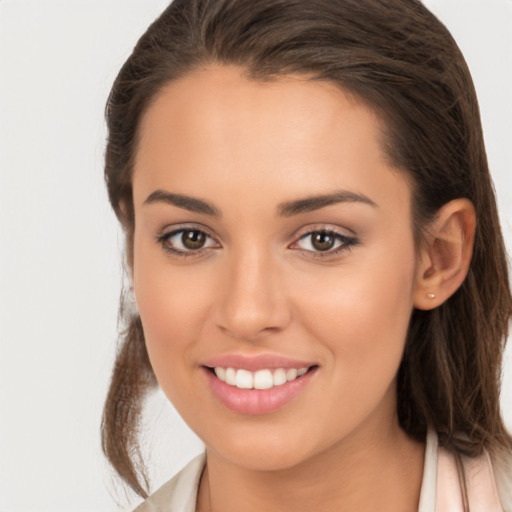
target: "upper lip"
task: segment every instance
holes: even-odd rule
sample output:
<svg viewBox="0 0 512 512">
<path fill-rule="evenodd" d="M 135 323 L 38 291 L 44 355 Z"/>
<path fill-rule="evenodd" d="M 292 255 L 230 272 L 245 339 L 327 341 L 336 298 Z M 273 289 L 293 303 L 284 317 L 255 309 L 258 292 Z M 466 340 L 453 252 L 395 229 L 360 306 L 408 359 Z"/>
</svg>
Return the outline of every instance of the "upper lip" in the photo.
<svg viewBox="0 0 512 512">
<path fill-rule="evenodd" d="M 287 369 L 294 368 L 298 369 L 315 365 L 315 363 L 290 358 L 280 355 L 271 354 L 253 355 L 228 354 L 213 357 L 202 363 L 202 365 L 211 368 L 217 367 L 243 369 L 250 371 L 255 371 L 263 369 L 276 369 L 280 368 Z"/>
</svg>

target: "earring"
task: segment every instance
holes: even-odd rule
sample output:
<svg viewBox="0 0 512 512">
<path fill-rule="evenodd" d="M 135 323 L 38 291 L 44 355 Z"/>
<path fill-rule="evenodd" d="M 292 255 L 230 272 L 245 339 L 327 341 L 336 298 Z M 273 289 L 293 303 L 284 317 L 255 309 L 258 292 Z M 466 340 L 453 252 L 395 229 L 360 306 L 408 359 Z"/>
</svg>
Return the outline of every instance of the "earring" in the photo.
<svg viewBox="0 0 512 512">
<path fill-rule="evenodd" d="M 436 297 L 437 296 L 433 293 L 427 293 L 426 296 L 430 299 L 435 299 Z"/>
</svg>

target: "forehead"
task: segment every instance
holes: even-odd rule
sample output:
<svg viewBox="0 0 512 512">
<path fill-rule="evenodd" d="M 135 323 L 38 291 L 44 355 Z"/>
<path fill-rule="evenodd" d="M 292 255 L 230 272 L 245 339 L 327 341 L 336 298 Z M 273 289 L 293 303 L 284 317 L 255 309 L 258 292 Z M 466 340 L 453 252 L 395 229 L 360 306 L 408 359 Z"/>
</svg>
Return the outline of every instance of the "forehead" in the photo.
<svg viewBox="0 0 512 512">
<path fill-rule="evenodd" d="M 292 196 L 321 193 L 333 187 L 365 193 L 380 189 L 379 176 L 389 182 L 404 178 L 389 167 L 380 139 L 384 127 L 372 110 L 345 93 L 334 84 L 310 80 L 301 76 L 288 76 L 264 83 L 247 79 L 240 68 L 218 66 L 196 71 L 165 86 L 149 107 L 141 122 L 135 162 L 134 194 L 142 199 L 141 187 L 147 195 L 155 189 L 167 186 L 188 194 L 198 188 L 218 191 L 223 185 L 228 195 L 235 192 L 239 196 L 246 190 L 249 197 L 256 187 L 264 186 L 272 197 L 276 189 L 285 190 Z"/>
</svg>

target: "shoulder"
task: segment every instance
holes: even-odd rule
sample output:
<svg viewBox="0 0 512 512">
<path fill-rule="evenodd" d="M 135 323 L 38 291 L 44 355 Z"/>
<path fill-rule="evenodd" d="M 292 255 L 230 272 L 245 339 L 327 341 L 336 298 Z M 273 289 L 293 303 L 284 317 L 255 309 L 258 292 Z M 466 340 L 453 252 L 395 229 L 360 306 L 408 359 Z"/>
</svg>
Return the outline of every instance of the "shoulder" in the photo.
<svg viewBox="0 0 512 512">
<path fill-rule="evenodd" d="M 512 512 L 512 453 L 507 453 L 493 458 L 492 462 L 497 489 L 503 505 L 504 512 Z"/>
<path fill-rule="evenodd" d="M 470 511 L 483 512 L 512 512 L 512 467 L 510 458 L 503 458 L 491 460 L 489 453 L 485 452 L 477 457 L 456 456 L 443 448 L 439 448 L 437 484 L 436 510 L 448 510 L 447 505 L 456 502 L 461 504 L 461 510 L 466 510 L 464 503 L 466 497 Z"/>
<path fill-rule="evenodd" d="M 419 511 L 423 512 L 464 511 L 470 508 L 472 512 L 512 512 L 512 454 L 503 454 L 498 457 L 492 457 L 486 452 L 477 457 L 467 457 L 456 454 L 439 445 L 436 433 L 430 430 L 427 437 L 424 472 Z"/>
<path fill-rule="evenodd" d="M 189 462 L 180 472 L 151 495 L 132 512 L 195 512 L 198 488 L 200 479 L 205 465 L 205 454 L 202 453 Z"/>
</svg>

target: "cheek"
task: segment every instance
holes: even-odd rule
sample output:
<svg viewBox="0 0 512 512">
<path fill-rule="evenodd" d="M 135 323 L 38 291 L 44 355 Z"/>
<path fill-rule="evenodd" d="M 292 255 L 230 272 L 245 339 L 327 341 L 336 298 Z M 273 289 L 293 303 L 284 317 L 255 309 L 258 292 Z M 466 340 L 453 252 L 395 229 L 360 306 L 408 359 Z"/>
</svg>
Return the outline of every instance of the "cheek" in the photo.
<svg viewBox="0 0 512 512">
<path fill-rule="evenodd" d="M 407 251 L 402 240 L 402 246 L 385 245 L 378 251 L 361 251 L 361 257 L 355 251 L 351 263 L 345 267 L 341 267 L 332 275 L 324 274 L 321 278 L 307 284 L 300 294 L 304 298 L 300 315 L 306 328 L 315 339 L 323 340 L 330 352 L 336 368 L 342 367 L 343 371 L 337 372 L 337 378 L 343 379 L 344 384 L 357 382 L 363 385 L 380 379 L 387 380 L 394 377 L 401 359 L 413 306 L 413 291 L 415 268 L 414 250 L 412 240 Z"/>
<path fill-rule="evenodd" d="M 155 251 L 136 244 L 135 249 L 134 272 L 134 289 L 138 308 L 142 321 L 146 343 L 151 361 L 159 382 L 165 374 L 170 374 L 169 368 L 177 368 L 184 363 L 188 366 L 192 364 L 192 352 L 195 340 L 200 339 L 200 333 L 208 311 L 206 291 L 204 287 L 205 281 L 197 272 L 192 272 L 184 267 L 180 268 L 169 265 L 162 256 Z"/>
</svg>

